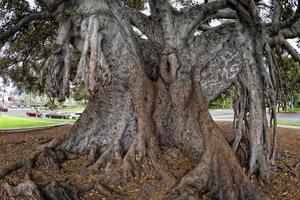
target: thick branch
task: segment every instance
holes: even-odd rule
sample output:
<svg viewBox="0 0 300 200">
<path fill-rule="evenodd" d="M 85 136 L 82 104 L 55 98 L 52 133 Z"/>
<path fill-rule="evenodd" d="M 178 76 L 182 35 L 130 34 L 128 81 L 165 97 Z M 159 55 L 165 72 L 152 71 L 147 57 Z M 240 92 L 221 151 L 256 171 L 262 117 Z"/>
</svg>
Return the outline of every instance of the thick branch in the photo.
<svg viewBox="0 0 300 200">
<path fill-rule="evenodd" d="M 288 27 L 284 29 L 279 32 L 284 38 L 294 38 L 300 36 L 300 22 L 298 22 L 294 23 L 291 27 Z"/>
<path fill-rule="evenodd" d="M 181 12 L 178 18 L 179 22 L 188 20 L 188 23 L 180 23 L 180 26 L 184 26 L 181 28 L 186 30 L 186 34 L 192 33 L 192 32 L 204 19 L 210 15 L 214 14 L 219 15 L 223 15 L 226 13 L 222 13 L 216 14 L 221 10 L 227 7 L 227 1 L 213 1 L 205 4 L 201 4 L 193 7 L 187 11 Z"/>
<path fill-rule="evenodd" d="M 221 19 L 219 18 L 226 19 L 236 19 L 237 17 L 236 12 L 231 10 L 232 9 L 223 9 L 225 10 L 220 10 L 215 14 L 215 18 Z"/>
<path fill-rule="evenodd" d="M 222 9 L 224 10 L 219 10 L 219 11 L 215 13 L 210 15 L 203 20 L 200 26 L 201 30 L 205 30 L 205 25 L 206 26 L 209 26 L 206 29 L 207 30 L 208 30 L 212 27 L 206 24 L 204 24 L 210 20 L 215 19 L 237 19 L 237 14 L 234 10 L 230 9 Z"/>
<path fill-rule="evenodd" d="M 278 22 L 274 24 L 268 25 L 270 26 L 266 29 L 273 35 L 277 34 L 280 30 L 281 30 L 285 28 L 287 28 L 291 26 L 299 20 L 300 16 L 300 7 L 299 2 L 297 8 L 297 9 L 293 15 L 289 18 L 287 20 Z"/>
<path fill-rule="evenodd" d="M 251 15 L 252 13 L 252 15 L 256 12 L 254 11 L 256 7 L 256 6 L 250 3 L 240 0 L 239 1 L 235 0 L 228 0 L 228 2 L 232 8 L 232 9 L 236 10 L 238 17 L 239 15 L 240 20 L 248 23 L 251 24 L 253 23 L 253 19 Z"/>
<path fill-rule="evenodd" d="M 279 37 L 278 38 L 278 43 L 282 45 L 282 46 L 296 61 L 300 62 L 300 55 L 296 49 L 292 47 L 290 43 L 285 39 L 281 36 Z"/>
<path fill-rule="evenodd" d="M 272 4 L 273 3 L 274 10 L 273 8 L 272 22 L 277 23 L 279 22 L 280 16 L 281 8 L 278 2 L 279 1 L 273 0 Z"/>
<path fill-rule="evenodd" d="M 186 12 L 181 13 L 186 16 L 187 15 L 191 18 L 195 20 L 194 23 L 198 23 L 197 19 L 201 16 L 205 17 L 213 13 L 215 13 L 227 7 L 227 2 L 225 1 L 213 1 L 205 4 L 201 4 L 193 7 L 189 10 Z"/>
<path fill-rule="evenodd" d="M 150 21 L 149 17 L 141 12 L 135 9 L 128 6 L 125 6 L 126 13 L 128 16 L 130 20 L 130 22 L 140 30 L 143 32 L 146 32 L 150 27 L 149 28 Z"/>
<path fill-rule="evenodd" d="M 50 13 L 46 12 L 41 12 L 37 13 L 34 13 L 30 15 L 25 16 L 24 18 L 19 21 L 16 25 L 11 27 L 6 31 L 2 32 L 0 35 L 0 43 L 3 44 L 6 40 L 12 36 L 18 31 L 22 28 L 27 25 L 34 20 L 46 20 L 50 18 L 51 17 Z"/>
<path fill-rule="evenodd" d="M 125 6 L 125 9 L 131 23 L 131 24 L 135 26 L 144 34 L 151 40 L 155 42 L 161 42 L 162 39 L 159 31 L 160 29 L 154 21 L 153 22 L 154 18 L 152 16 L 150 17 L 133 8 L 128 7 L 130 6 Z"/>
</svg>

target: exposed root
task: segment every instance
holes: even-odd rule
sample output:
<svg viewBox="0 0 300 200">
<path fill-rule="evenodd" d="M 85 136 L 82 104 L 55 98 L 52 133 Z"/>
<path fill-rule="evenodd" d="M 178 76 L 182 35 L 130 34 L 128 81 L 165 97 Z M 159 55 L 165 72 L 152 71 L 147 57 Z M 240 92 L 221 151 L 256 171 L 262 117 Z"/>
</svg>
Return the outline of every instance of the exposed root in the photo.
<svg viewBox="0 0 300 200">
<path fill-rule="evenodd" d="M 214 199 L 224 199 L 228 200 L 247 199 L 256 200 L 269 199 L 257 189 L 255 188 L 239 166 L 238 167 L 237 161 L 231 160 L 235 158 L 233 154 L 229 156 L 223 152 L 230 153 L 229 151 L 221 150 L 212 154 L 208 152 L 204 153 L 202 158 L 196 167 L 182 178 L 179 183 L 168 196 L 168 199 L 192 199 L 199 199 L 200 196 L 207 194 Z"/>
<path fill-rule="evenodd" d="M 31 168 L 33 167 L 37 157 L 39 153 L 35 153 L 31 158 L 25 161 L 21 162 L 17 162 L 12 164 L 7 167 L 0 169 L 0 179 L 1 179 L 12 172 L 19 169 L 24 168 Z"/>
<path fill-rule="evenodd" d="M 65 137 L 64 136 L 61 136 L 54 138 L 52 141 L 47 144 L 42 145 L 40 149 L 42 149 L 41 150 L 33 155 L 28 159 L 24 161 L 18 162 L 16 162 L 8 166 L 1 169 L 0 170 L 0 179 L 1 179 L 6 176 L 12 172 L 22 168 L 33 168 L 35 164 L 37 159 L 40 155 L 45 149 L 54 149 L 62 142 Z"/>
<path fill-rule="evenodd" d="M 92 141 L 91 146 L 90 153 L 89 151 L 87 163 L 86 162 L 85 167 L 88 167 L 95 163 L 97 160 L 99 152 L 100 149 L 98 144 L 96 142 Z"/>
<path fill-rule="evenodd" d="M 114 165 L 120 165 L 122 162 L 122 156 L 123 154 L 121 146 L 121 141 L 128 127 L 128 123 L 124 123 L 123 126 L 124 127 L 118 128 L 118 132 L 117 136 L 113 143 L 98 159 L 91 167 L 91 169 L 98 169 L 102 167 L 106 167 L 107 170 Z M 93 153 L 94 155 L 97 148 L 96 149 L 92 149 L 89 157 L 91 157 L 88 162 L 88 167 L 92 163 L 94 158 Z"/>
<path fill-rule="evenodd" d="M 126 182 L 131 181 L 135 181 L 140 179 L 142 170 L 148 171 L 152 169 L 170 186 L 173 186 L 175 183 L 175 177 L 165 169 L 165 167 L 161 162 L 158 157 L 160 152 L 156 144 L 156 140 L 154 136 L 148 137 L 144 134 L 140 134 L 135 138 L 125 156 L 123 158 L 123 152 L 121 146 L 121 141 L 123 136 L 126 131 L 128 125 L 125 125 L 123 128 L 119 129 L 119 133 L 113 144 L 100 156 L 96 163 L 91 166 L 90 169 L 95 170 L 101 168 L 105 168 L 105 174 L 101 177 L 105 177 L 105 181 L 116 183 L 122 181 Z"/>
<path fill-rule="evenodd" d="M 294 171 L 297 177 L 299 177 L 300 175 L 300 162 L 299 162 L 295 164 L 294 167 Z"/>
<path fill-rule="evenodd" d="M 44 200 L 44 197 L 42 193 L 36 184 L 30 179 L 30 175 L 28 174 L 26 174 L 23 182 L 16 186 L 15 187 L 10 185 L 6 182 L 5 182 L 1 185 L 7 192 L 9 196 L 14 198 L 19 196 L 30 197 L 34 199 L 35 200 Z"/>
<path fill-rule="evenodd" d="M 198 199 L 202 195 L 208 194 L 211 198 L 232 200 L 243 199 L 249 199 L 256 200 L 267 199 L 267 197 L 254 187 L 240 166 L 232 150 L 228 145 L 221 131 L 216 124 L 214 124 L 208 111 L 203 97 L 200 83 L 193 76 L 193 83 L 195 87 L 192 98 L 193 98 L 194 107 L 198 114 L 197 118 L 204 140 L 205 150 L 202 154 L 197 166 L 183 177 L 179 183 L 168 196 L 169 199 Z"/>
<path fill-rule="evenodd" d="M 53 181 L 49 184 L 43 187 L 40 187 L 35 184 L 31 179 L 29 174 L 26 174 L 23 182 L 14 187 L 14 186 L 9 185 L 7 182 L 3 182 L 1 185 L 7 192 L 10 197 L 17 197 L 21 196 L 26 197 L 30 197 L 34 199 L 35 200 L 42 200 L 46 199 L 57 200 L 79 200 L 78 193 L 77 189 L 72 186 L 68 184 L 62 183 L 55 181 Z"/>
<path fill-rule="evenodd" d="M 95 186 L 95 190 L 96 189 L 102 194 L 109 199 L 118 199 L 122 200 L 122 199 L 126 200 L 124 199 L 129 199 L 129 197 L 123 194 L 117 193 L 119 192 L 114 191 L 103 185 L 99 183 Z"/>
<path fill-rule="evenodd" d="M 79 200 L 78 193 L 77 189 L 72 186 L 68 184 L 62 183 L 56 181 L 52 181 L 51 183 L 47 185 L 43 188 L 43 192 L 47 198 L 45 199 L 58 200 Z"/>
<path fill-rule="evenodd" d="M 161 153 L 158 147 L 156 138 L 151 130 L 145 130 L 144 134 L 145 133 L 149 133 L 147 135 L 140 133 L 135 139 L 129 149 L 123 160 L 121 168 L 124 179 L 130 181 L 136 180 L 140 178 L 140 173 L 142 168 L 145 170 L 153 170 L 158 176 L 162 178 L 168 187 L 170 187 L 174 185 L 177 179 L 167 170 L 165 165 L 163 165 L 163 161 L 159 159 L 158 155 Z"/>
<path fill-rule="evenodd" d="M 48 148 L 45 148 L 38 156 L 36 160 L 36 166 L 44 166 L 50 169 L 59 170 L 61 167 L 60 163 L 65 159 L 65 156 L 63 152 L 56 152 Z"/>
</svg>

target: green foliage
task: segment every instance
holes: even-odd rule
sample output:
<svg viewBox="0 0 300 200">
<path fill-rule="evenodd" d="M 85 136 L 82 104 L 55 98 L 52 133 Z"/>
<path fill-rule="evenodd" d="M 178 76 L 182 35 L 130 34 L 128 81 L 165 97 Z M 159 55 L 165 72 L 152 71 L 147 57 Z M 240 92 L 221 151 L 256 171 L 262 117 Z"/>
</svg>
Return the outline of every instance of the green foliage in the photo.
<svg viewBox="0 0 300 200">
<path fill-rule="evenodd" d="M 54 42 L 57 28 L 57 24 L 53 21 L 32 21 L 28 26 L 23 28 L 7 41 L 4 47 L 4 51 L 0 58 L 0 75 L 8 77 L 14 82 L 17 87 L 24 88 L 28 91 L 38 92 L 42 92 L 43 88 L 39 84 L 39 77 L 40 71 L 46 59 L 52 51 L 52 45 Z M 3 19 L 1 25 L 1 32 L 6 31 L 8 27 L 18 22 L 25 16 L 38 10 L 43 10 L 44 6 L 40 1 L 36 1 L 37 8 L 30 8 L 29 3 L 25 0 L 4 0 L 0 2 L 1 10 L 7 18 Z"/>
<path fill-rule="evenodd" d="M 288 90 L 299 93 L 300 91 L 300 65 L 299 63 L 294 61 L 291 57 L 285 56 L 283 55 L 278 59 L 279 63 L 280 74 L 281 74 L 283 85 L 282 85 L 285 90 Z"/>
<path fill-rule="evenodd" d="M 76 9 L 67 7 L 68 8 L 65 8 L 63 12 L 65 15 L 69 15 L 70 16 L 75 14 L 79 14 L 78 13 Z"/>
<path fill-rule="evenodd" d="M 209 106 L 210 109 L 228 109 L 233 107 L 234 94 L 234 90 L 231 88 L 230 88 L 220 95 L 217 99 L 212 102 L 211 103 Z"/>
<path fill-rule="evenodd" d="M 75 87 L 72 92 L 72 97 L 75 99 L 73 100 L 80 101 L 87 100 L 88 98 L 88 97 L 85 91 L 83 86 L 81 86 L 81 87 L 77 89 Z"/>
<path fill-rule="evenodd" d="M 130 7 L 135 8 L 139 10 L 142 10 L 146 7 L 144 7 L 145 1 L 143 0 L 125 0 L 125 1 Z"/>
<path fill-rule="evenodd" d="M 279 4 L 281 8 L 281 12 L 280 14 L 281 20 L 286 20 L 293 14 L 294 10 L 294 9 L 297 5 L 297 1 L 295 0 L 277 0 L 277 1 Z"/>
<path fill-rule="evenodd" d="M 281 106 L 285 109 L 287 109 L 287 105 L 292 102 L 294 105 L 292 106 L 300 106 L 300 65 L 299 63 L 294 61 L 291 57 L 285 55 L 284 52 L 277 52 L 277 56 L 276 56 L 278 64 L 279 72 L 281 79 L 281 84 L 279 89 L 280 95 L 280 102 Z"/>
</svg>

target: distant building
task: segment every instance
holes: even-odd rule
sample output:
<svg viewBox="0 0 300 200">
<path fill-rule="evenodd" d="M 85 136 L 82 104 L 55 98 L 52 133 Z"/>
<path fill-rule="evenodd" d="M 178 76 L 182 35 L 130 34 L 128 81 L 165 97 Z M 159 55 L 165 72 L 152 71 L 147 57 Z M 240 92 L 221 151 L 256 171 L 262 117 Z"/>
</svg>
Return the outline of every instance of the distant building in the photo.
<svg viewBox="0 0 300 200">
<path fill-rule="evenodd" d="M 6 106 L 14 105 L 16 101 L 15 92 L 16 90 L 13 85 L 9 80 L 6 80 L 1 77 L 0 78 L 0 104 L 3 105 L 8 105 Z"/>
</svg>

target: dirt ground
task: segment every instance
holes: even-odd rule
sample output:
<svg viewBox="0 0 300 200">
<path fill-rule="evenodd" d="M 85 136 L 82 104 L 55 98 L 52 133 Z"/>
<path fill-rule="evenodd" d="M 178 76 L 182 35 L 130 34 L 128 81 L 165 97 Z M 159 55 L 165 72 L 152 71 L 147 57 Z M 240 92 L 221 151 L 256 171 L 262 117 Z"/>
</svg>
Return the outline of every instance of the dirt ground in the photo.
<svg viewBox="0 0 300 200">
<path fill-rule="evenodd" d="M 293 169 L 296 163 L 300 162 L 300 129 L 296 129 L 278 128 L 278 144 L 276 165 L 272 169 L 271 177 L 269 179 L 269 183 L 261 182 L 253 178 L 253 182 L 261 188 L 271 199 L 280 200 L 300 200 L 300 172 L 296 173 Z M 39 146 L 43 143 L 57 136 L 67 133 L 71 127 L 68 126 L 49 129 L 19 133 L 0 133 L 0 168 L 7 166 L 17 161 L 24 160 L 37 151 Z M 80 156 L 75 159 L 66 161 L 62 165 L 62 170 L 51 170 L 40 167 L 31 171 L 32 179 L 40 186 L 46 185 L 53 180 L 69 183 L 76 186 L 93 181 L 94 177 L 84 166 L 86 160 L 86 156 Z M 122 196 L 126 199 L 159 199 L 160 195 L 164 192 L 164 187 L 156 176 L 150 172 L 146 174 L 142 174 L 142 178 L 136 183 L 124 185 L 116 185 L 112 188 L 116 188 L 117 192 L 122 193 L 125 191 L 128 196 Z M 189 161 L 182 154 L 172 155 L 177 159 L 172 159 L 168 153 L 161 156 L 167 162 L 170 169 L 174 175 L 179 177 L 191 169 L 192 165 L 188 165 Z M 3 179 L 14 186 L 21 182 L 24 177 L 26 172 L 30 172 L 26 169 L 22 169 L 14 172 Z M 106 198 L 95 189 L 81 196 L 81 199 L 93 200 Z M 13 199 L 20 200 L 26 200 L 31 198 L 20 197 L 14 198 L 9 198 L 7 194 L 0 186 L 0 200 L 9 200 Z M 219 123 L 222 128 L 227 132 L 228 137 L 232 137 L 232 128 L 231 123 Z"/>
</svg>

